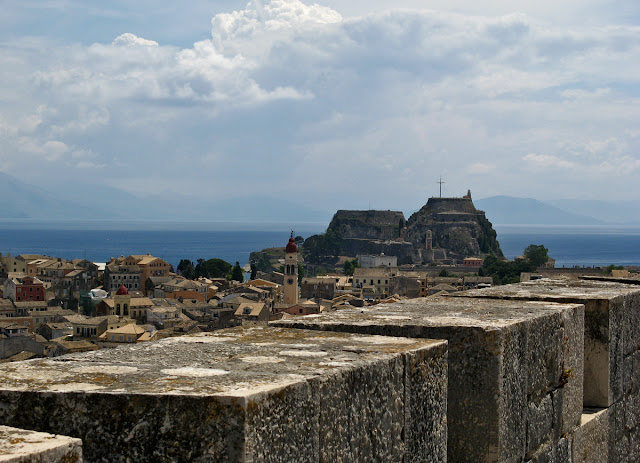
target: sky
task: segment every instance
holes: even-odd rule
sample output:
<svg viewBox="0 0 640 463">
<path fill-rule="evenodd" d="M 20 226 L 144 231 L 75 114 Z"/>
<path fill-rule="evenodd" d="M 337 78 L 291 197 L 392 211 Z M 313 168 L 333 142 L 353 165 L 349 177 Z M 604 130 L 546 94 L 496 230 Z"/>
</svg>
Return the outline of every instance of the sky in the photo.
<svg viewBox="0 0 640 463">
<path fill-rule="evenodd" d="M 291 200 L 316 209 L 412 209 L 438 194 L 440 176 L 445 196 L 462 196 L 469 188 L 475 198 L 503 195 L 549 199 L 640 199 L 640 3 L 635 0 L 489 0 L 482 2 L 455 0 L 320 0 L 190 1 L 184 6 L 172 1 L 0 0 L 0 170 L 31 184 L 80 194 L 88 186 L 117 188 L 141 197 L 194 196 L 224 199 L 258 196 Z"/>
</svg>

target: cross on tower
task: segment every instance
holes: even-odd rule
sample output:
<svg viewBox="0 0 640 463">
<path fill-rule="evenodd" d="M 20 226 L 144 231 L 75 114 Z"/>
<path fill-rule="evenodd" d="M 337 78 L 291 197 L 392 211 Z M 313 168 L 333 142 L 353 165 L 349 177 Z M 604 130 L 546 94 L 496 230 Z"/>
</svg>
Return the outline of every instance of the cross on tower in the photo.
<svg viewBox="0 0 640 463">
<path fill-rule="evenodd" d="M 435 182 L 438 183 L 439 183 L 440 187 L 440 197 L 442 197 L 442 184 L 446 183 L 442 181 L 441 176 L 439 182 Z"/>
</svg>

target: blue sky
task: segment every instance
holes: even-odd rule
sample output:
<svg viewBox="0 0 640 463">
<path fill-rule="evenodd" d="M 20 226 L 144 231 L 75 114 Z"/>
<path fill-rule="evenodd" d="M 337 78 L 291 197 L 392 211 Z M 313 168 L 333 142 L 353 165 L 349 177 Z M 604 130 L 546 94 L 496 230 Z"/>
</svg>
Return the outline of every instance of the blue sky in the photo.
<svg viewBox="0 0 640 463">
<path fill-rule="evenodd" d="M 444 194 L 458 196 L 471 189 L 476 198 L 502 194 L 535 198 L 640 199 L 640 34 L 638 2 L 585 0 L 555 1 L 393 1 L 370 0 L 303 2 L 297 0 L 189 2 L 186 7 L 170 1 L 104 2 L 72 0 L 0 1 L 0 170 L 40 187 L 70 189 L 93 184 L 118 188 L 142 196 L 195 194 L 223 199 L 266 194 L 273 198 L 289 198 L 318 209 L 358 208 L 413 209 L 438 192 L 437 177 L 445 177 Z"/>
</svg>

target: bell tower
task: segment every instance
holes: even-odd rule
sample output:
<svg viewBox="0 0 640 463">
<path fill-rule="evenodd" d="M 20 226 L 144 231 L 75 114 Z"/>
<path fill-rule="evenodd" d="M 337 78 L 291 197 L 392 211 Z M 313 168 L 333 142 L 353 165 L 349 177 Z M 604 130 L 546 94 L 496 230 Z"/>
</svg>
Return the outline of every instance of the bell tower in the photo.
<svg viewBox="0 0 640 463">
<path fill-rule="evenodd" d="M 285 250 L 285 260 L 284 283 L 284 303 L 290 306 L 297 304 L 298 300 L 298 252 L 297 245 L 294 239 L 292 230 L 291 236 Z"/>
<path fill-rule="evenodd" d="M 123 316 L 129 316 L 129 310 L 131 297 L 123 283 L 117 291 L 113 298 L 114 300 L 114 315 Z"/>
</svg>

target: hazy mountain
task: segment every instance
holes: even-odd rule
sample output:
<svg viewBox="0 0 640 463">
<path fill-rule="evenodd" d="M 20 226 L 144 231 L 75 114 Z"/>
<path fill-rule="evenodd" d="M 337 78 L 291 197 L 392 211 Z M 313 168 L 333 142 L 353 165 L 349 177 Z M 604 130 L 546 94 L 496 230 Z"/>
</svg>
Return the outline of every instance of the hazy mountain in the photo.
<svg viewBox="0 0 640 463">
<path fill-rule="evenodd" d="M 601 224 L 604 222 L 590 216 L 573 213 L 531 198 L 520 198 L 505 196 L 496 196 L 474 201 L 475 206 L 479 209 L 485 211 L 488 219 L 495 224 L 529 224 L 552 225 L 594 225 Z"/>
<path fill-rule="evenodd" d="M 50 191 L 23 182 L 0 171 L 0 218 L 13 219 L 66 220 L 111 220 L 211 222 L 261 222 L 284 223 L 317 222 L 328 223 L 334 211 L 324 211 L 306 207 L 295 202 L 264 196 L 241 197 L 230 199 L 220 199 L 214 194 L 205 197 L 184 195 L 159 195 L 139 197 L 113 187 L 85 184 L 76 184 L 60 186 L 50 186 Z"/>
<path fill-rule="evenodd" d="M 88 215 L 91 211 L 90 207 L 81 203 L 62 199 L 58 195 L 46 190 L 23 182 L 7 174 L 0 172 L 0 216 L 4 218 L 33 218 L 46 219 L 71 218 Z"/>
<path fill-rule="evenodd" d="M 608 223 L 617 224 L 640 224 L 640 201 L 636 200 L 609 201 L 597 200 L 575 200 L 559 199 L 544 201 L 546 203 L 576 214 L 587 215 L 594 217 Z"/>
</svg>

